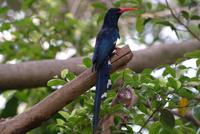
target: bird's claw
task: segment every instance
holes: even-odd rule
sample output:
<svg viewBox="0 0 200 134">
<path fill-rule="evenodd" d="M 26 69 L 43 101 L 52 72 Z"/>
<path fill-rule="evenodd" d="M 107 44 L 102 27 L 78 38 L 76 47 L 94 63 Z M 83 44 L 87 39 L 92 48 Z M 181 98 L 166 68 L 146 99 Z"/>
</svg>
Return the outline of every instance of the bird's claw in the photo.
<svg viewBox="0 0 200 134">
<path fill-rule="evenodd" d="M 118 57 L 120 49 L 119 47 L 115 47 L 113 54 L 117 55 Z"/>
</svg>

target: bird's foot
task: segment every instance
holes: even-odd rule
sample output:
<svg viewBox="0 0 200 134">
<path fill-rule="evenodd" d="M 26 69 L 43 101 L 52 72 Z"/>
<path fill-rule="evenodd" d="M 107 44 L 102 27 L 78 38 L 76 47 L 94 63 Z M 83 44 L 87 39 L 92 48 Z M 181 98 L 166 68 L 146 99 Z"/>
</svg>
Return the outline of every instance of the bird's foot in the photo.
<svg viewBox="0 0 200 134">
<path fill-rule="evenodd" d="M 119 55 L 120 48 L 119 47 L 115 47 L 114 52 L 112 52 L 116 55 Z"/>
</svg>

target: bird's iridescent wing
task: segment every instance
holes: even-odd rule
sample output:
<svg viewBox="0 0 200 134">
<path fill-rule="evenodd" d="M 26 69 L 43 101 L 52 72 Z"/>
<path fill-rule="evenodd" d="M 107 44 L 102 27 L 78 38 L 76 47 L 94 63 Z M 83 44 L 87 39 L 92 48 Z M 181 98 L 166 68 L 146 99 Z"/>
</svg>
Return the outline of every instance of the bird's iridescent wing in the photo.
<svg viewBox="0 0 200 134">
<path fill-rule="evenodd" d="M 94 64 L 95 69 L 99 68 L 107 58 L 110 58 L 110 56 L 113 51 L 115 47 L 116 42 L 119 37 L 119 34 L 117 30 L 115 29 L 104 29 L 100 31 L 97 37 L 95 47 L 94 53 L 92 61 L 93 61 L 93 66 Z"/>
</svg>

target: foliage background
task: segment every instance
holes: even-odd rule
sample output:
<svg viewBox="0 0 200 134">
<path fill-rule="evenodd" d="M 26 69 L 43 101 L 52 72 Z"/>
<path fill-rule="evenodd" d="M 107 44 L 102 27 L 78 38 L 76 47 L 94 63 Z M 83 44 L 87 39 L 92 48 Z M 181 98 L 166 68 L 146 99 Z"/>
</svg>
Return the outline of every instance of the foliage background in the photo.
<svg viewBox="0 0 200 134">
<path fill-rule="evenodd" d="M 161 14 L 160 16 L 150 17 L 143 15 L 148 13 L 152 14 L 164 11 L 169 10 L 164 0 L 157 1 L 155 0 L 115 0 L 109 1 L 101 0 L 97 1 L 65 0 L 56 1 L 50 0 L 18 0 L 14 1 L 10 0 L 1 0 L 0 5 L 0 62 L 13 64 L 32 60 L 53 59 L 51 58 L 61 59 L 65 59 L 70 57 L 83 56 L 87 57 L 92 55 L 95 38 L 96 34 L 100 28 L 105 13 L 109 7 L 137 7 L 141 10 L 131 13 L 124 14 L 119 23 L 121 38 L 119 42 L 120 46 L 128 41 L 138 46 L 136 47 L 149 47 L 160 43 L 179 42 L 194 38 L 189 31 L 170 14 Z M 141 132 L 146 133 L 181 133 L 199 133 L 199 129 L 190 122 L 184 119 L 175 116 L 169 110 L 178 108 L 180 114 L 184 115 L 188 111 L 192 110 L 195 118 L 200 121 L 200 110 L 199 99 L 200 83 L 199 79 L 200 69 L 200 52 L 198 51 L 185 55 L 186 58 L 180 59 L 174 65 L 164 65 L 160 68 L 154 70 L 146 69 L 141 73 L 136 73 L 130 69 L 115 73 L 111 76 L 113 84 L 120 78 L 124 78 L 124 84 L 115 88 L 108 92 L 108 96 L 104 101 L 101 111 L 101 116 L 111 113 L 120 112 L 130 115 L 128 124 L 119 129 L 115 127 L 121 121 L 116 117 L 115 125 L 112 128 L 113 133 L 131 133 L 138 131 L 139 126 L 143 126 L 150 115 L 156 111 L 152 118 Z M 90 90 L 65 107 L 54 116 L 38 128 L 32 130 L 27 134 L 46 133 L 50 134 L 59 133 L 91 133 L 91 125 L 93 102 L 94 90 Z M 68 82 L 76 77 L 73 73 L 63 70 L 61 74 L 48 82 L 48 86 L 29 90 L 29 89 L 16 90 L 3 92 L 3 95 L 6 100 L 6 105 L 0 109 L 0 117 L 4 118 L 16 115 L 22 112 L 38 102 L 63 84 Z M 169 1 L 171 8 L 182 10 L 176 14 L 181 21 L 197 36 L 200 32 L 200 25 L 199 21 L 200 17 L 199 0 L 173 0 Z M 117 90 L 126 85 L 131 86 L 139 98 L 138 103 L 129 110 L 120 105 L 111 108 L 109 104 L 115 96 Z M 84 63 L 85 67 L 91 67 L 91 62 L 88 58 L 84 58 Z M 193 60 L 194 66 L 188 66 L 186 60 Z M 146 107 L 147 99 L 151 103 L 150 107 Z"/>
</svg>

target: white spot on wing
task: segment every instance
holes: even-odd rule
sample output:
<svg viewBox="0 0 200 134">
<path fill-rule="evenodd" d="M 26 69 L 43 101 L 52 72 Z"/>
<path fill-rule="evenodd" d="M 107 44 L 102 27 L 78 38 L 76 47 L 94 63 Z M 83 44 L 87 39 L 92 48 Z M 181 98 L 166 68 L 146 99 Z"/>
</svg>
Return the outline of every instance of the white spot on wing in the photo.
<svg viewBox="0 0 200 134">
<path fill-rule="evenodd" d="M 108 61 L 108 65 L 111 65 L 111 61 L 109 59 Z"/>
<path fill-rule="evenodd" d="M 103 98 L 107 97 L 107 93 L 105 92 L 106 93 L 102 94 L 101 98 Z"/>
</svg>

